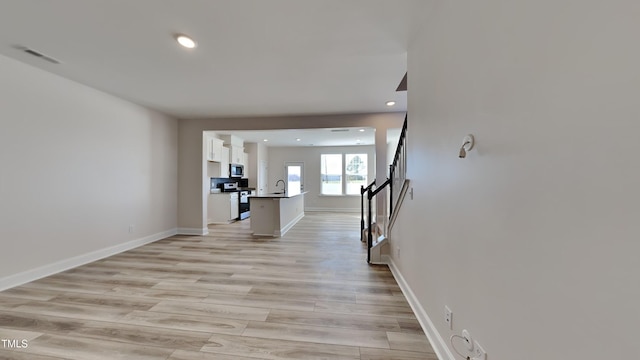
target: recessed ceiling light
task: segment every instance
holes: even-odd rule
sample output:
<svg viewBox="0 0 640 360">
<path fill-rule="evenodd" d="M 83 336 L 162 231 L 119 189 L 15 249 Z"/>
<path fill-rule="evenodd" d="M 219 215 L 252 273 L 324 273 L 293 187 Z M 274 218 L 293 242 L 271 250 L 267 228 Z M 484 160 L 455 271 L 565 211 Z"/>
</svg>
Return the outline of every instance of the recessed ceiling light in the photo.
<svg viewBox="0 0 640 360">
<path fill-rule="evenodd" d="M 302 140 L 300 138 L 296 138 L 296 142 L 297 140 L 298 142 Z"/>
<path fill-rule="evenodd" d="M 270 140 L 266 139 L 263 139 L 264 142 L 268 142 Z"/>
<path fill-rule="evenodd" d="M 197 44 L 193 39 L 186 35 L 181 34 L 177 34 L 179 35 L 176 35 L 176 41 L 182 46 L 186 48 L 192 49 L 198 46 L 197 45 Z"/>
<path fill-rule="evenodd" d="M 366 130 L 364 129 L 359 129 L 360 132 L 364 132 Z"/>
<path fill-rule="evenodd" d="M 393 106 L 397 103 L 394 101 L 387 101 L 385 104 L 390 107 L 391 106 Z"/>
</svg>

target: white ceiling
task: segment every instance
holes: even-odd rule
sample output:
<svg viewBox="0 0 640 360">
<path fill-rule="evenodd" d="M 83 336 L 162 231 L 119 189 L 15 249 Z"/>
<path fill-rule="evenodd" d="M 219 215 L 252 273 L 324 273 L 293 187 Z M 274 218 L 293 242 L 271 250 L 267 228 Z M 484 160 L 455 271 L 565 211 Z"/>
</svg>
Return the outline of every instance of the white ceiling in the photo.
<svg viewBox="0 0 640 360">
<path fill-rule="evenodd" d="M 0 53 L 62 76 L 180 118 L 202 118 L 206 117 L 362 113 L 406 110 L 406 92 L 394 92 L 406 70 L 406 54 L 412 20 L 420 14 L 425 1 L 417 0 L 180 0 L 5 0 L 0 3 Z M 172 37 L 176 33 L 185 33 L 194 37 L 200 46 L 190 51 L 179 47 Z M 59 60 L 61 64 L 53 64 L 25 53 L 18 46 L 28 47 Z M 398 104 L 392 108 L 385 107 L 386 100 L 395 100 Z"/>
</svg>

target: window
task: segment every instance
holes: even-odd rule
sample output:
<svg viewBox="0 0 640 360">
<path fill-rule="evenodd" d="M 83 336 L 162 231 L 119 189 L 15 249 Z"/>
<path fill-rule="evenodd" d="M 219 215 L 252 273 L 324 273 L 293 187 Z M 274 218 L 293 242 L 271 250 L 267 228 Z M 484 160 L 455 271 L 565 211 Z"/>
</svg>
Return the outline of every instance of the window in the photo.
<svg viewBox="0 0 640 360">
<path fill-rule="evenodd" d="M 342 195 L 342 154 L 321 154 L 321 194 L 328 195 Z"/>
<path fill-rule="evenodd" d="M 361 186 L 367 186 L 367 154 L 345 154 L 346 194 L 351 195 L 359 195 L 360 193 Z"/>
<path fill-rule="evenodd" d="M 367 154 L 321 154 L 321 194 L 326 195 L 359 195 L 361 186 L 367 186 Z"/>
</svg>

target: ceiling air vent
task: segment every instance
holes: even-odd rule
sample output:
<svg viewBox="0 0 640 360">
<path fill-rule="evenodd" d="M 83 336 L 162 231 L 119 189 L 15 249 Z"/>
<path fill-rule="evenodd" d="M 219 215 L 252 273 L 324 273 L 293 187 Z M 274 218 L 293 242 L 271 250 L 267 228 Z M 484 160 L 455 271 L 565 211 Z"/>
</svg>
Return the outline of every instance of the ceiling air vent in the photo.
<svg viewBox="0 0 640 360">
<path fill-rule="evenodd" d="M 347 132 L 350 130 L 348 129 L 332 129 L 331 132 Z"/>
<path fill-rule="evenodd" d="M 30 55 L 37 57 L 49 62 L 56 64 L 60 64 L 60 61 L 54 58 L 32 49 L 26 47 L 20 46 L 21 47 L 16 47 L 19 49 Z"/>
</svg>

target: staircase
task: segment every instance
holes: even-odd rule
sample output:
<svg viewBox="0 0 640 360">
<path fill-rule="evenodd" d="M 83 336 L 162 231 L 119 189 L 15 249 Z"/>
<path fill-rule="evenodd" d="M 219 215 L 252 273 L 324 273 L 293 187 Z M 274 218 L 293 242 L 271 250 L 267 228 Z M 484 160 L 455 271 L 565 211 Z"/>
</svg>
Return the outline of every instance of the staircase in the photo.
<svg viewBox="0 0 640 360">
<path fill-rule="evenodd" d="M 406 178 L 406 146 L 407 116 L 405 118 L 396 150 L 393 161 L 389 168 L 389 177 L 378 187 L 374 181 L 366 187 L 361 186 L 361 241 L 366 242 L 368 250 L 367 262 L 371 264 L 382 263 L 382 255 L 388 253 L 388 235 L 394 224 L 397 217 L 397 213 L 402 203 L 407 191 L 409 182 Z M 382 201 L 383 205 L 380 213 L 376 209 L 377 197 L 381 193 L 387 195 Z M 382 191 L 388 188 L 388 192 L 382 192 Z"/>
</svg>

